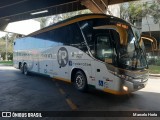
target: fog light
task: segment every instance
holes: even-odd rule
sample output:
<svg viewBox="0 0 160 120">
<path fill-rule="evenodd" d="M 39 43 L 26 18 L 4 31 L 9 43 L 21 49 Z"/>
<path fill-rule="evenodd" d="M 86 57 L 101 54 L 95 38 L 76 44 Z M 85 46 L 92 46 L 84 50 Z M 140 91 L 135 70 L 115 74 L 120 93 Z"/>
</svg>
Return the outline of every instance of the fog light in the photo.
<svg viewBox="0 0 160 120">
<path fill-rule="evenodd" d="M 126 91 L 128 91 L 128 87 L 124 86 L 123 85 L 123 90 Z"/>
</svg>

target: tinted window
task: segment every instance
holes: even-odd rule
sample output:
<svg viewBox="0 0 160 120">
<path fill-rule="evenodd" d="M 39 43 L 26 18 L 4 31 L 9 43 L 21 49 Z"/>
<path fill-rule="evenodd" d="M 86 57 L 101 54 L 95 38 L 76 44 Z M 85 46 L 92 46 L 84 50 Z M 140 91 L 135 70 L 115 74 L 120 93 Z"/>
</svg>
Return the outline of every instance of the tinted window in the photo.
<svg viewBox="0 0 160 120">
<path fill-rule="evenodd" d="M 68 32 L 68 28 L 66 25 L 65 27 L 57 28 L 59 29 L 54 30 L 54 38 L 53 36 L 55 42 L 56 40 L 59 44 L 60 45 L 69 45 L 68 33 L 69 31 Z"/>
<path fill-rule="evenodd" d="M 85 52 L 87 52 L 88 51 L 86 46 L 82 35 L 79 27 L 78 24 L 73 24 L 69 26 L 68 29 L 68 38 L 69 40 L 67 41 L 70 41 L 70 46 L 76 47 L 77 48 Z"/>
<path fill-rule="evenodd" d="M 110 35 L 106 33 L 98 33 L 95 35 L 96 45 L 95 43 L 96 47 L 95 45 L 96 49 L 96 55 L 95 53 L 96 58 L 97 58 L 103 61 L 108 63 L 112 63 L 112 58 L 113 52 L 110 41 L 111 41 Z"/>
</svg>

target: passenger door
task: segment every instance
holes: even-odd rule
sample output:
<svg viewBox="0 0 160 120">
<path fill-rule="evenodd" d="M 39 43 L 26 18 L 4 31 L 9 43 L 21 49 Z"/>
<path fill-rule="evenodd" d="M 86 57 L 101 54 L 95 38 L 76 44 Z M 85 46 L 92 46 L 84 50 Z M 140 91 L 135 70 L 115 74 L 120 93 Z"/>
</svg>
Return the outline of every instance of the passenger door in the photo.
<svg viewBox="0 0 160 120">
<path fill-rule="evenodd" d="M 108 63 L 108 64 L 112 64 L 112 55 L 113 53 L 111 45 L 111 38 L 109 33 L 98 33 L 97 35 L 96 33 L 94 40 L 95 38 L 95 57 L 99 60 L 101 61 L 95 61 L 93 70 L 94 70 L 96 82 L 97 82 L 96 85 L 97 88 L 102 89 L 105 87 L 106 88 L 108 87 L 107 84 L 106 80 L 108 76 L 107 74 L 108 72 L 107 73 L 107 68 L 104 62 Z M 103 62 L 101 62 L 102 60 Z"/>
</svg>

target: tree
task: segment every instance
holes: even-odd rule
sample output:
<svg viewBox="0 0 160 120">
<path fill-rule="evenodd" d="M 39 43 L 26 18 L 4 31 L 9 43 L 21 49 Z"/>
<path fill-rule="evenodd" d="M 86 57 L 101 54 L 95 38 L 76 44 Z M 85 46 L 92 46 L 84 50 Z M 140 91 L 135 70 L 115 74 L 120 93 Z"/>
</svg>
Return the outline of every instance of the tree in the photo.
<svg viewBox="0 0 160 120">
<path fill-rule="evenodd" d="M 158 0 L 156 1 L 158 2 L 156 3 L 155 1 L 149 8 L 148 13 L 149 14 L 154 18 L 154 22 L 155 24 L 160 23 L 160 1 L 159 4 L 156 4 L 159 2 L 158 1 Z"/>
<path fill-rule="evenodd" d="M 147 16 L 148 15 L 153 17 L 155 23 L 158 23 L 160 19 L 160 13 L 159 15 L 160 9 L 160 0 L 156 0 L 158 1 L 150 1 L 150 3 L 148 2 L 132 2 L 128 4 L 122 4 L 120 8 L 120 14 L 121 18 L 122 18 L 132 23 L 133 24 L 137 21 L 141 20 L 142 18 Z"/>
<path fill-rule="evenodd" d="M 11 60 L 13 59 L 13 44 L 14 38 L 15 40 L 17 35 L 12 33 L 7 33 L 6 36 L 5 36 L 1 38 L 0 39 L 0 54 L 3 60 Z M 7 56 L 7 59 L 6 58 Z"/>
<path fill-rule="evenodd" d="M 122 4 L 120 7 L 120 16 L 121 18 L 126 20 L 132 23 L 133 24 L 137 21 L 141 19 L 142 17 L 142 4 L 137 4 L 137 2 L 132 2 L 128 4 Z"/>
<path fill-rule="evenodd" d="M 39 18 L 34 19 L 40 22 L 41 28 L 43 28 L 50 25 L 58 22 L 69 18 L 77 15 L 91 13 L 91 11 L 89 10 L 83 10 L 79 11 L 72 12 L 61 14 L 45 17 Z"/>
</svg>

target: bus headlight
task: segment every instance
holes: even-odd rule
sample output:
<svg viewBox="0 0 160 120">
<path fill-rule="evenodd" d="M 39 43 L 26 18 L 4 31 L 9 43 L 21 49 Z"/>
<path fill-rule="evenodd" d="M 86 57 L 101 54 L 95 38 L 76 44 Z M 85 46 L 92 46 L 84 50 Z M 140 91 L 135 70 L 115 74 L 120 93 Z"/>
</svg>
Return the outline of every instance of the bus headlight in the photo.
<svg viewBox="0 0 160 120">
<path fill-rule="evenodd" d="M 128 87 L 124 86 L 123 85 L 123 90 L 126 91 L 128 91 Z"/>
</svg>

